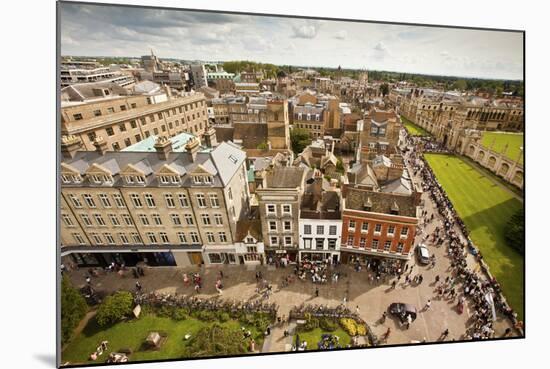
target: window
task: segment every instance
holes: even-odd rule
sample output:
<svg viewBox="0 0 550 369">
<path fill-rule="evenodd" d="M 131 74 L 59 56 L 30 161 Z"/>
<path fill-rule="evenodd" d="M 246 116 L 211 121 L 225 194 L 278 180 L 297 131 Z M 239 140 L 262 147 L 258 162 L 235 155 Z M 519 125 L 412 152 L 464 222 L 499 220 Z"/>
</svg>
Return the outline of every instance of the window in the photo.
<svg viewBox="0 0 550 369">
<path fill-rule="evenodd" d="M 62 182 L 66 184 L 71 183 L 71 178 L 69 176 L 65 175 L 61 175 L 61 178 Z"/>
<path fill-rule="evenodd" d="M 115 111 L 113 107 L 109 107 L 108 109 L 107 107 L 107 111 L 110 113 L 114 113 Z"/>
<path fill-rule="evenodd" d="M 149 221 L 147 217 L 148 216 L 144 214 L 140 214 L 139 217 L 141 221 L 141 222 L 144 226 L 148 226 L 149 225 Z"/>
<path fill-rule="evenodd" d="M 137 124 L 135 120 L 131 120 L 130 123 L 132 129 L 133 129 L 137 128 Z"/>
<path fill-rule="evenodd" d="M 401 242 L 399 242 L 396 250 L 397 253 L 402 253 L 404 248 L 404 244 Z"/>
<path fill-rule="evenodd" d="M 190 234 L 192 243 L 194 244 L 198 244 L 200 243 L 198 234 L 196 233 L 198 232 L 191 232 Z"/>
<path fill-rule="evenodd" d="M 70 198 L 72 202 L 74 207 L 77 208 L 82 208 L 82 204 L 77 196 L 73 194 L 70 194 L 69 197 Z"/>
<path fill-rule="evenodd" d="M 126 245 L 129 244 L 129 240 L 126 234 L 124 233 L 119 233 L 119 238 L 122 244 Z"/>
<path fill-rule="evenodd" d="M 307 249 L 311 249 L 312 245 L 312 239 L 310 238 L 305 238 L 303 239 L 304 243 L 304 248 Z"/>
<path fill-rule="evenodd" d="M 95 233 L 91 233 L 92 241 L 93 239 L 94 243 L 99 245 L 103 244 L 103 242 L 100 236 L 98 235 L 100 234 Z"/>
<path fill-rule="evenodd" d="M 337 233 L 337 226 L 335 225 L 330 225 L 329 228 L 329 235 L 336 235 Z"/>
<path fill-rule="evenodd" d="M 206 208 L 206 202 L 204 194 L 197 194 L 196 197 L 198 205 L 201 208 Z"/>
<path fill-rule="evenodd" d="M 179 201 L 182 208 L 188 208 L 189 206 L 189 202 L 186 194 L 180 193 L 179 192 L 178 197 Z"/>
<path fill-rule="evenodd" d="M 283 223 L 284 227 L 284 231 L 289 231 L 293 230 L 291 228 L 291 221 L 284 221 Z"/>
<path fill-rule="evenodd" d="M 74 120 L 79 121 L 77 120 L 82 120 L 83 118 L 82 114 L 78 113 L 77 114 L 73 114 L 73 116 Z"/>
<path fill-rule="evenodd" d="M 366 244 L 366 239 L 365 237 L 361 237 L 360 240 L 359 247 L 364 248 L 365 248 Z"/>
<path fill-rule="evenodd" d="M 378 235 L 381 231 L 382 225 L 380 224 L 376 224 L 375 227 L 375 233 L 378 233 Z"/>
<path fill-rule="evenodd" d="M 221 243 L 226 243 L 227 241 L 227 237 L 225 232 L 220 232 L 218 233 L 219 237 Z"/>
<path fill-rule="evenodd" d="M 379 241 L 375 239 L 375 240 L 372 241 L 372 247 L 373 249 L 377 249 L 378 247 L 378 245 Z"/>
<path fill-rule="evenodd" d="M 93 112 L 94 116 L 98 117 L 96 116 L 100 116 L 102 115 L 101 110 L 96 110 Z"/>
<path fill-rule="evenodd" d="M 108 127 L 107 129 L 106 127 L 106 132 L 108 136 L 113 136 L 115 134 L 113 129 L 112 127 Z"/>
<path fill-rule="evenodd" d="M 311 234 L 311 225 L 306 225 L 308 224 L 304 225 L 304 234 L 308 234 L 307 235 Z"/>
<path fill-rule="evenodd" d="M 85 240 L 84 239 L 80 233 L 72 233 L 72 235 L 77 244 L 83 245 L 85 244 Z"/>
<path fill-rule="evenodd" d="M 283 204 L 285 205 L 282 205 L 282 211 L 283 215 L 290 215 L 291 213 L 291 205 L 287 204 Z"/>
<path fill-rule="evenodd" d="M 274 236 L 270 237 L 270 245 L 273 246 L 277 246 L 278 244 L 278 237 Z"/>
<path fill-rule="evenodd" d="M 111 204 L 109 198 L 107 194 L 99 194 L 99 197 L 103 207 L 106 208 L 111 208 Z"/>
<path fill-rule="evenodd" d="M 134 208 L 142 208 L 142 206 L 143 206 L 140 198 L 138 194 L 130 194 L 130 197 L 132 201 Z"/>
<path fill-rule="evenodd" d="M 179 226 L 182 224 L 181 221 L 181 220 L 178 214 L 171 214 L 170 216 L 174 225 Z"/>
<path fill-rule="evenodd" d="M 148 207 L 151 208 L 155 208 L 155 202 L 153 197 L 152 194 L 148 193 L 144 194 L 145 201 Z"/>
<path fill-rule="evenodd" d="M 355 220 L 349 220 L 349 228 L 350 230 L 354 230 L 355 228 L 355 224 L 356 224 Z"/>
<path fill-rule="evenodd" d="M 318 225 L 316 228 L 316 232 L 319 236 L 319 234 L 324 234 L 324 226 L 322 225 Z"/>
<path fill-rule="evenodd" d="M 401 234 L 400 232 L 402 238 L 406 237 L 408 234 L 408 229 L 407 227 L 403 227 L 401 230 Z"/>
<path fill-rule="evenodd" d="M 181 232 L 177 232 L 178 239 L 180 244 L 187 244 L 187 239 L 185 233 Z"/>
<path fill-rule="evenodd" d="M 353 246 L 354 241 L 354 237 L 355 236 L 352 235 L 348 236 L 347 243 L 348 246 Z"/>
<path fill-rule="evenodd" d="M 124 208 L 124 203 L 121 195 L 119 194 L 113 194 L 113 198 L 117 207 L 120 208 Z"/>
<path fill-rule="evenodd" d="M 135 244 L 141 244 L 142 242 L 140 235 L 138 233 L 132 232 L 131 235 L 133 240 Z"/>
<path fill-rule="evenodd" d="M 121 215 L 123 219 L 126 224 L 126 225 L 131 226 L 133 226 L 133 221 L 130 215 L 128 214 L 123 214 Z"/>
<path fill-rule="evenodd" d="M 222 263 L 222 260 L 220 254 L 216 253 L 209 253 L 208 255 L 211 263 Z"/>
<path fill-rule="evenodd" d="M 206 232 L 207 242 L 212 243 L 214 243 L 215 242 L 215 238 L 213 233 L 211 232 Z"/>
<path fill-rule="evenodd" d="M 364 232 L 368 232 L 369 224 L 368 222 L 363 222 L 362 225 L 361 231 Z"/>
<path fill-rule="evenodd" d="M 290 236 L 285 236 L 284 238 L 284 242 L 285 246 L 291 246 L 292 244 L 292 237 Z"/>
<path fill-rule="evenodd" d="M 215 208 L 219 208 L 219 202 L 218 195 L 216 194 L 211 194 L 209 195 L 211 206 L 211 207 Z"/>
<path fill-rule="evenodd" d="M 89 206 L 91 208 L 96 208 L 95 201 L 93 199 L 92 195 L 88 194 L 84 194 L 83 197 L 88 207 Z"/>
<path fill-rule="evenodd" d="M 125 105 L 121 105 L 119 106 L 121 111 L 126 111 L 127 109 Z"/>
<path fill-rule="evenodd" d="M 333 238 L 329 238 L 328 241 L 328 249 L 331 250 L 335 250 L 336 248 L 336 243 L 337 239 Z"/>
<path fill-rule="evenodd" d="M 193 218 L 191 214 L 184 214 L 184 218 L 186 222 L 187 225 L 194 225 L 194 223 Z"/>
<path fill-rule="evenodd" d="M 117 227 L 121 225 L 119 220 L 116 214 L 108 214 L 109 218 L 113 226 Z"/>
<path fill-rule="evenodd" d="M 390 249 L 391 245 L 391 241 L 385 241 L 384 247 L 384 251 L 388 252 Z"/>
<path fill-rule="evenodd" d="M 156 236 L 153 232 L 150 232 L 146 233 L 146 234 L 150 244 L 157 244 L 157 240 Z"/>
<path fill-rule="evenodd" d="M 203 225 L 210 225 L 211 223 L 210 218 L 208 214 L 201 214 L 201 217 Z"/>
<path fill-rule="evenodd" d="M 221 226 L 223 225 L 223 221 L 222 214 L 214 214 L 215 223 L 217 226 Z"/>
<path fill-rule="evenodd" d="M 162 225 L 162 221 L 160 215 L 158 214 L 152 214 L 152 217 L 154 221 L 155 225 L 160 226 Z"/>
<path fill-rule="evenodd" d="M 94 214 L 94 218 L 98 225 L 98 226 L 105 227 L 106 225 L 106 224 L 103 218 L 100 214 Z"/>
<path fill-rule="evenodd" d="M 277 231 L 277 225 L 276 221 L 269 221 L 269 230 L 274 232 Z"/>
<path fill-rule="evenodd" d="M 175 203 L 172 194 L 165 194 L 164 197 L 165 197 L 166 205 L 169 208 L 175 208 Z"/>
<path fill-rule="evenodd" d="M 63 213 L 62 216 L 63 221 L 65 225 L 65 226 L 69 227 L 73 227 L 75 226 L 71 218 L 68 214 Z"/>
<path fill-rule="evenodd" d="M 232 200 L 233 198 L 232 194 L 232 190 L 230 187 L 228 190 L 228 196 L 229 200 Z"/>
<path fill-rule="evenodd" d="M 114 238 L 111 233 L 104 233 L 104 236 L 107 241 L 107 244 L 114 245 L 116 243 L 114 239 Z"/>
<path fill-rule="evenodd" d="M 266 211 L 268 215 L 272 215 L 276 214 L 275 205 L 273 204 L 267 204 L 266 207 Z"/>
<path fill-rule="evenodd" d="M 169 244 L 169 240 L 168 236 L 166 232 L 160 232 L 160 238 L 162 243 L 165 244 Z"/>
<path fill-rule="evenodd" d="M 393 236 L 395 232 L 395 227 L 394 225 L 390 225 L 388 228 L 387 232 L 388 236 Z"/>
<path fill-rule="evenodd" d="M 316 249 L 318 250 L 322 250 L 324 247 L 324 238 L 316 238 Z"/>
</svg>

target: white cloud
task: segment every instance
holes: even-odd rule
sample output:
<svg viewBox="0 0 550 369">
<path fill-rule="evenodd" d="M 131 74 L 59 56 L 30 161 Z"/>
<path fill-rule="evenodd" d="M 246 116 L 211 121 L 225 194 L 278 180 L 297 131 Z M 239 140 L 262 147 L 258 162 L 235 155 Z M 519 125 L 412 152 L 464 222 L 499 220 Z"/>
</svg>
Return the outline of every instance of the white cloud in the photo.
<svg viewBox="0 0 550 369">
<path fill-rule="evenodd" d="M 374 46 L 374 50 L 378 51 L 379 52 L 386 52 L 388 50 L 386 45 L 381 41 Z"/>
<path fill-rule="evenodd" d="M 317 21 L 307 21 L 306 23 L 292 26 L 293 32 L 293 37 L 296 38 L 312 39 L 316 37 L 320 26 L 320 23 Z"/>
</svg>

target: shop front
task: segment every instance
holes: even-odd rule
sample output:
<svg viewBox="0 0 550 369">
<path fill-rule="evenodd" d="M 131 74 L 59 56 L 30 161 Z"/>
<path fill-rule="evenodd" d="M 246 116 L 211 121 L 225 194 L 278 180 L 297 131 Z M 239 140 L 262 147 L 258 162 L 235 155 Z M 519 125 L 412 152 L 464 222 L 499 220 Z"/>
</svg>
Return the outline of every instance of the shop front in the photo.
<svg viewBox="0 0 550 369">
<path fill-rule="evenodd" d="M 339 259 L 339 252 L 334 252 L 323 250 L 317 251 L 313 250 L 309 250 L 305 251 L 300 250 L 299 255 L 299 261 L 306 261 L 304 260 L 313 261 L 325 261 L 330 260 L 330 263 L 334 264 L 338 263 Z"/>
<path fill-rule="evenodd" d="M 230 247 L 226 246 L 204 246 L 203 253 L 203 259 L 206 264 L 237 264 L 237 259 L 235 250 L 233 246 Z"/>
</svg>

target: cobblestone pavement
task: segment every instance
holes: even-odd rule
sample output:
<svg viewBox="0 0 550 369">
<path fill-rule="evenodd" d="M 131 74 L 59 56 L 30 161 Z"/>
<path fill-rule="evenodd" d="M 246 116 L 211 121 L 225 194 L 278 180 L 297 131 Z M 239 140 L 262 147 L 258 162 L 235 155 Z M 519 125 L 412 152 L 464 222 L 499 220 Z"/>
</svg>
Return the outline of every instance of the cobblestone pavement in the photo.
<svg viewBox="0 0 550 369">
<path fill-rule="evenodd" d="M 245 266 L 239 265 L 176 267 L 166 267 L 146 268 L 146 276 L 139 278 L 145 292 L 153 291 L 208 297 L 219 295 L 214 287 L 220 269 L 224 274 L 222 299 L 251 300 L 260 298 L 256 291 L 255 272 L 261 270 L 264 276 L 273 286 L 274 293 L 269 297 L 269 301 L 279 304 L 279 314 L 287 318 L 290 309 L 303 303 L 337 306 L 347 297 L 347 306 L 353 311 L 359 310 L 359 314 L 370 326 L 376 335 L 381 337 L 389 327 L 392 331 L 385 344 L 402 344 L 426 340 L 430 342 L 439 340 L 443 331 L 449 329 L 449 337 L 445 340 L 460 340 L 465 331 L 470 314 L 470 307 L 467 302 L 463 314 L 457 314 L 456 301 L 436 298 L 434 283 L 436 274 L 443 278 L 450 274 L 450 261 L 446 254 L 446 245 L 436 246 L 424 241 L 436 258 L 435 267 L 417 265 L 414 257 L 408 262 L 412 269 L 412 276 L 420 273 L 423 277 L 423 283 L 419 285 L 404 285 L 404 275 L 393 290 L 391 286 L 393 279 L 387 278 L 378 282 L 369 282 L 369 272 L 364 270 L 357 272 L 349 265 L 340 265 L 335 268 L 344 274 L 337 283 L 319 284 L 297 280 L 285 288 L 281 286 L 282 278 L 293 273 L 293 267 L 279 268 L 268 266 Z M 135 280 L 129 270 L 123 278 L 117 274 L 103 272 L 92 280 L 92 285 L 96 290 L 111 293 L 117 290 L 134 290 Z M 413 304 L 421 312 L 408 330 L 390 317 L 382 324 L 379 319 L 393 301 Z M 264 351 L 278 352 L 288 350 L 290 339 L 283 337 L 283 330 L 290 328 L 285 325 L 273 327 L 272 334 L 264 344 Z M 195 293 L 192 284 L 184 286 L 182 274 L 199 272 L 203 278 L 203 288 L 199 294 Z M 415 245 L 421 242 L 424 236 L 432 233 L 435 227 L 443 224 L 436 212 L 435 220 L 422 226 L 422 232 L 417 235 Z M 87 269 L 70 272 L 70 276 L 76 286 L 84 286 Z M 495 324 L 495 337 L 500 337 L 505 329 L 512 326 L 508 320 L 500 317 Z M 435 207 L 428 194 L 424 193 L 422 199 L 429 216 L 435 211 Z M 477 264 L 473 256 L 469 255 L 467 260 L 470 267 L 476 270 Z M 430 298 L 432 307 L 427 311 L 422 309 Z M 319 297 L 315 296 L 315 288 L 319 287 Z"/>
</svg>

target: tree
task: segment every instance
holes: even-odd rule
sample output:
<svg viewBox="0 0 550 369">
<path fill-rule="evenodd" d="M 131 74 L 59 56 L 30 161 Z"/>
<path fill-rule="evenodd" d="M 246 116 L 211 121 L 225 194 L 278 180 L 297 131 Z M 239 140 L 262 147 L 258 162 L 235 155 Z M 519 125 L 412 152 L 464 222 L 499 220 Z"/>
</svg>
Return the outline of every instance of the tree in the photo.
<svg viewBox="0 0 550 369">
<path fill-rule="evenodd" d="M 266 142 L 261 142 L 263 143 L 260 143 L 257 147 L 258 150 L 267 150 L 269 148 Z"/>
<path fill-rule="evenodd" d="M 525 232 L 524 234 L 525 220 L 524 211 L 519 209 L 515 214 L 511 216 L 505 231 L 505 238 L 509 245 L 510 246 L 515 249 L 522 254 L 524 254 L 525 244 Z"/>
<path fill-rule="evenodd" d="M 387 96 L 389 93 L 389 87 L 387 83 L 385 83 L 380 86 L 380 90 L 383 96 Z"/>
<path fill-rule="evenodd" d="M 247 342 L 244 338 L 242 332 L 239 328 L 232 328 L 223 326 L 215 322 L 212 326 L 208 326 L 200 330 L 185 349 L 185 357 L 210 357 L 224 355 L 235 355 L 247 353 Z"/>
<path fill-rule="evenodd" d="M 68 278 L 63 277 L 61 284 L 61 325 L 62 343 L 68 342 L 72 337 L 75 328 L 86 314 L 88 307 L 84 298 L 77 289 L 72 286 Z"/>
<path fill-rule="evenodd" d="M 308 146 L 311 142 L 310 136 L 308 131 L 304 129 L 300 128 L 295 128 L 290 131 L 290 136 L 292 149 L 296 155 L 302 152 L 306 146 Z"/>
<path fill-rule="evenodd" d="M 96 317 L 97 322 L 100 326 L 104 326 L 118 322 L 131 314 L 133 306 L 133 297 L 131 293 L 127 291 L 117 291 L 114 295 L 108 296 L 100 306 L 97 312 Z"/>
</svg>

